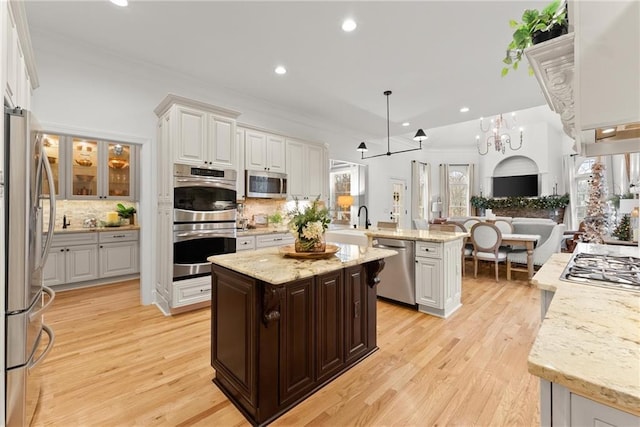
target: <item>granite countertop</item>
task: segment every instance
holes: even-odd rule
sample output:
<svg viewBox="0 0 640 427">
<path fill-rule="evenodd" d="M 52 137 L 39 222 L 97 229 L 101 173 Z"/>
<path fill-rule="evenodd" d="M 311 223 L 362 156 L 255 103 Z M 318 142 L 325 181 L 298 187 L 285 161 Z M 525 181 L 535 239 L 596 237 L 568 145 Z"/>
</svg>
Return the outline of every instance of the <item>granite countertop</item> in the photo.
<svg viewBox="0 0 640 427">
<path fill-rule="evenodd" d="M 54 228 L 54 234 L 73 233 L 99 232 L 111 232 L 129 230 L 139 230 L 141 226 L 137 225 L 125 225 L 117 227 L 95 227 L 91 228 L 77 227 L 70 227 L 65 229 L 59 228 Z"/>
<path fill-rule="evenodd" d="M 576 393 L 609 406 L 640 416 L 640 293 L 572 283 L 558 280 L 572 254 L 553 255 L 533 277 L 531 282 L 541 288 L 555 293 L 528 357 L 528 370 L 534 375 L 563 386 Z"/>
<path fill-rule="evenodd" d="M 384 238 L 388 238 L 404 240 L 435 242 L 447 242 L 465 238 L 469 236 L 469 233 L 449 232 L 422 230 L 388 229 L 378 228 L 379 229 L 371 229 L 364 230 L 366 235 L 374 237 Z"/>
<path fill-rule="evenodd" d="M 271 247 L 250 251 L 244 251 L 231 254 L 217 255 L 206 259 L 212 263 L 271 284 L 282 284 L 296 280 L 317 275 L 368 262 L 396 255 L 397 251 L 374 248 L 361 248 L 356 245 L 338 244 L 340 250 L 334 255 L 325 259 L 310 260 L 285 257 L 280 253 L 278 247 Z"/>
<path fill-rule="evenodd" d="M 264 235 L 276 233 L 289 233 L 288 228 L 284 227 L 278 228 L 264 227 L 259 228 L 245 230 L 237 229 L 236 232 L 237 237 L 250 236 Z"/>
</svg>

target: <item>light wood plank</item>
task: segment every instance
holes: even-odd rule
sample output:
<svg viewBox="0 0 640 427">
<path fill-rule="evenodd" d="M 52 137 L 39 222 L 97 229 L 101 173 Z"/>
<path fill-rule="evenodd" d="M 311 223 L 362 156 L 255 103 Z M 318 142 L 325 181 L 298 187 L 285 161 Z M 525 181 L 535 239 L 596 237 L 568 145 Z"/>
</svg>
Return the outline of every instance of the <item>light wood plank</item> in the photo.
<svg viewBox="0 0 640 427">
<path fill-rule="evenodd" d="M 274 422 L 273 426 L 429 425 L 539 425 L 538 380 L 527 372 L 526 358 L 539 326 L 539 293 L 524 281 L 494 281 L 492 269 L 481 269 L 478 279 L 463 278 L 463 307 L 448 319 L 441 319 L 386 302 L 378 301 L 378 351 Z M 210 309 L 206 308 L 169 317 L 163 316 L 155 306 L 140 306 L 137 280 L 119 284 L 59 292 L 45 320 L 56 331 L 56 345 L 42 366 L 44 392 L 40 410 L 35 420 L 35 426 L 119 426 L 134 425 L 157 426 L 241 426 L 250 425 L 211 381 L 215 373 L 210 366 Z"/>
</svg>

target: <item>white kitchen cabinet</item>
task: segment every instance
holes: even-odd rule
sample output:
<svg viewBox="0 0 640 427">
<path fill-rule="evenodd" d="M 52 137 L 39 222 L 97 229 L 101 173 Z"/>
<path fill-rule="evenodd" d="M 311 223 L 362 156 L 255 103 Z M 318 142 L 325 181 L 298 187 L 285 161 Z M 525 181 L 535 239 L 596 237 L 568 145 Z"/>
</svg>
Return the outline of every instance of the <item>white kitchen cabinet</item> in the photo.
<svg viewBox="0 0 640 427">
<path fill-rule="evenodd" d="M 620 426 L 640 426 L 640 417 L 595 401 L 575 393 L 561 385 L 541 379 L 541 425 L 553 427 L 558 426 L 578 427 L 587 426 Z"/>
<path fill-rule="evenodd" d="M 173 286 L 173 292 L 172 307 L 177 308 L 198 303 L 209 301 L 211 300 L 211 276 L 204 276 L 175 282 Z"/>
<path fill-rule="evenodd" d="M 237 126 L 236 131 L 236 147 L 238 151 L 238 171 L 236 183 L 237 200 L 245 199 L 245 172 L 244 174 L 245 166 L 245 130 Z"/>
<path fill-rule="evenodd" d="M 289 233 L 269 233 L 271 234 L 259 235 L 255 237 L 256 241 L 255 245 L 256 249 L 275 246 L 280 246 L 284 245 L 293 244 L 295 241 L 294 237 Z"/>
<path fill-rule="evenodd" d="M 322 146 L 303 142 L 291 139 L 286 139 L 286 162 L 288 178 L 288 194 L 290 198 L 294 198 L 300 200 L 313 200 L 317 198 L 325 198 L 327 183 L 327 176 L 329 167 L 327 159 L 326 148 Z"/>
<path fill-rule="evenodd" d="M 172 167 L 173 163 L 179 163 L 223 169 L 233 169 L 239 172 L 239 164 L 236 134 L 236 122 L 239 112 L 234 111 L 171 94 L 169 94 L 154 110 L 163 123 L 161 127 L 167 129 L 160 132 L 160 145 L 158 162 L 166 164 L 162 167 L 170 167 L 171 173 L 161 179 L 166 180 L 171 180 L 173 174 Z"/>
<path fill-rule="evenodd" d="M 415 278 L 416 300 L 419 311 L 441 317 L 447 317 L 461 307 L 461 269 L 460 256 L 462 240 L 458 239 L 450 242 L 416 242 L 416 255 Z"/>
<path fill-rule="evenodd" d="M 173 239 L 172 235 L 173 223 L 173 210 L 171 205 L 163 204 L 159 204 L 156 220 L 156 260 L 162 260 L 161 264 L 156 265 L 155 280 L 156 302 L 165 313 L 169 313 L 172 295 L 173 275 Z"/>
<path fill-rule="evenodd" d="M 139 232 L 136 230 L 127 230 L 129 231 L 99 232 L 99 254 L 100 258 L 99 267 L 99 274 L 100 278 L 119 276 L 134 274 L 139 272 L 138 258 L 139 250 Z"/>
<path fill-rule="evenodd" d="M 574 11 L 575 41 L 575 56 L 576 76 L 575 80 L 576 108 L 576 116 L 581 130 L 612 126 L 640 121 L 640 34 L 640 3 L 636 0 L 622 0 L 595 2 L 572 1 L 569 7 Z"/>
<path fill-rule="evenodd" d="M 133 201 L 137 199 L 136 181 L 137 159 L 137 145 L 118 142 L 100 141 L 92 139 L 70 136 L 59 136 L 66 149 L 62 152 L 67 153 L 65 160 L 66 164 L 66 199 L 96 200 L 128 200 Z"/>
<path fill-rule="evenodd" d="M 240 237 L 237 237 L 236 242 L 236 252 L 242 251 L 245 250 L 252 250 L 256 249 L 256 241 L 255 236 L 244 236 Z"/>
<path fill-rule="evenodd" d="M 94 280 L 98 278 L 98 259 L 97 244 L 98 240 L 97 233 L 61 233 L 54 235 L 49 254 L 43 270 L 43 279 L 46 286 L 64 285 L 89 280 Z"/>
<path fill-rule="evenodd" d="M 5 78 L 4 97 L 9 107 L 19 107 L 25 109 L 30 109 L 32 91 L 38 84 L 33 58 L 33 54 L 28 35 L 28 27 L 23 2 L 1 2 L 6 8 L 1 15 L 4 20 L 0 26 L 3 30 L 1 51 L 3 72 Z"/>
<path fill-rule="evenodd" d="M 245 129 L 245 168 L 252 170 L 263 170 L 273 172 L 286 172 L 285 163 L 286 155 L 285 138 L 281 136 L 252 129 Z"/>
</svg>

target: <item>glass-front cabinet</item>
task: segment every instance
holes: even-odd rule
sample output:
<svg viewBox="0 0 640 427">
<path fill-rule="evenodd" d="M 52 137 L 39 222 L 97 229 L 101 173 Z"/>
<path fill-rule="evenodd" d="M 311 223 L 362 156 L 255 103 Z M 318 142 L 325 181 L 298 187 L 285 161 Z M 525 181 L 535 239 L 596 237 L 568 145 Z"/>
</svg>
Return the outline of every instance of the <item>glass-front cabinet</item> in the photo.
<svg viewBox="0 0 640 427">
<path fill-rule="evenodd" d="M 55 194 L 56 198 L 64 198 L 66 195 L 64 183 L 65 183 L 65 153 L 66 151 L 63 142 L 65 137 L 58 135 L 46 133 L 42 135 L 42 141 L 46 155 L 52 170 L 55 189 Z M 48 180 L 44 179 L 43 182 L 43 194 L 48 195 L 50 190 Z"/>
<path fill-rule="evenodd" d="M 70 199 L 87 198 L 129 200 L 134 200 L 134 193 L 135 175 L 133 171 L 136 150 L 134 145 L 116 142 L 100 141 L 73 137 L 71 141 L 73 163 L 72 167 L 71 188 Z"/>
<path fill-rule="evenodd" d="M 97 199 L 136 200 L 136 170 L 137 152 L 136 145 L 131 144 L 49 133 L 44 133 L 42 137 L 45 151 L 52 169 L 56 191 L 56 197 L 60 199 L 74 199 L 93 200 Z M 43 184 L 45 194 L 49 193 L 49 183 L 45 180 Z"/>
</svg>

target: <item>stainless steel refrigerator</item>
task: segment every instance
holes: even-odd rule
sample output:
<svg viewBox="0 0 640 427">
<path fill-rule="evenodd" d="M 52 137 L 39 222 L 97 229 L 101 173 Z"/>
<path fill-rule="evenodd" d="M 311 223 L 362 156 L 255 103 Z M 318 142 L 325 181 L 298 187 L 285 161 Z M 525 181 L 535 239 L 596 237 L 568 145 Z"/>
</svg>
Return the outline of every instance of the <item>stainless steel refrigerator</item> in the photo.
<svg viewBox="0 0 640 427">
<path fill-rule="evenodd" d="M 50 189 L 55 189 L 52 172 L 42 142 L 42 134 L 36 130 L 35 122 L 27 110 L 5 108 L 5 190 L 4 199 L 6 240 L 3 254 L 6 266 L 5 287 L 6 293 L 5 310 L 6 314 L 5 325 L 5 382 L 6 386 L 5 419 L 6 426 L 29 426 L 39 405 L 41 389 L 38 368 L 53 346 L 54 336 L 52 330 L 43 322 L 43 314 L 54 300 L 55 292 L 42 285 L 42 271 L 53 236 L 53 228 L 55 216 L 55 190 L 43 195 L 43 185 L 46 180 Z M 43 204 L 47 199 L 50 219 L 46 231 L 43 227 Z"/>
</svg>

